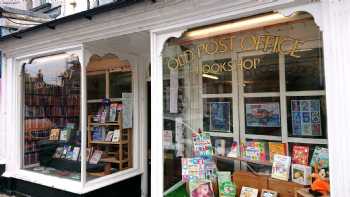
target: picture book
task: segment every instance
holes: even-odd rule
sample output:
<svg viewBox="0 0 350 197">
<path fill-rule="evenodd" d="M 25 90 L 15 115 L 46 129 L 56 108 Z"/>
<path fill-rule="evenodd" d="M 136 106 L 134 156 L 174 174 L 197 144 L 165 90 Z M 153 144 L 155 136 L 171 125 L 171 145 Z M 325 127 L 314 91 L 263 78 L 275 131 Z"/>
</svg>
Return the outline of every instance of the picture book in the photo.
<svg viewBox="0 0 350 197">
<path fill-rule="evenodd" d="M 286 149 L 286 145 L 284 143 L 270 142 L 268 143 L 269 149 L 269 155 L 270 161 L 274 161 L 273 160 L 275 154 L 283 155 L 287 155 Z"/>
<path fill-rule="evenodd" d="M 267 155 L 266 151 L 267 147 L 267 143 L 265 142 L 255 142 L 254 144 L 259 150 L 260 156 L 260 160 L 263 161 L 267 160 Z"/>
<path fill-rule="evenodd" d="M 213 154 L 213 150 L 209 133 L 201 132 L 202 133 L 197 132 L 193 132 L 192 137 L 193 143 L 194 149 L 193 147 L 193 152 L 195 157 L 200 157 L 206 159 L 211 159 Z"/>
<path fill-rule="evenodd" d="M 235 197 L 236 195 L 236 186 L 232 183 L 231 176 L 231 172 L 227 171 L 219 171 L 218 173 L 217 171 L 218 177 L 218 181 L 219 197 Z"/>
<path fill-rule="evenodd" d="M 53 156 L 53 158 L 61 158 L 62 154 L 64 150 L 64 147 L 57 147 L 55 152 Z"/>
<path fill-rule="evenodd" d="M 290 168 L 291 162 L 291 157 L 277 154 L 275 154 L 274 157 L 271 177 L 274 178 L 282 180 L 288 181 L 289 177 Z"/>
<path fill-rule="evenodd" d="M 258 195 L 258 189 L 254 188 L 248 187 L 243 186 L 241 190 L 240 197 L 257 197 Z"/>
<path fill-rule="evenodd" d="M 226 143 L 225 139 L 215 139 L 215 154 L 221 156 L 225 156 L 226 149 L 225 145 L 226 147 Z"/>
<path fill-rule="evenodd" d="M 295 164 L 308 165 L 309 151 L 309 147 L 307 146 L 303 146 L 295 145 L 293 146 L 292 157 L 292 163 Z"/>
<path fill-rule="evenodd" d="M 118 104 L 116 103 L 114 103 L 110 105 L 110 109 L 109 114 L 110 112 L 109 117 L 109 121 L 112 122 L 116 121 L 117 115 L 117 108 Z"/>
<path fill-rule="evenodd" d="M 260 160 L 260 151 L 258 147 L 247 145 L 245 148 L 245 159 L 250 160 L 256 161 Z"/>
<path fill-rule="evenodd" d="M 278 195 L 279 194 L 275 191 L 264 189 L 262 189 L 261 193 L 261 197 L 277 197 Z"/>
<path fill-rule="evenodd" d="M 55 141 L 59 140 L 60 136 L 60 129 L 51 129 L 50 133 L 49 140 L 54 141 Z"/>
<path fill-rule="evenodd" d="M 113 133 L 112 142 L 119 142 L 120 140 L 120 130 L 114 130 Z"/>
<path fill-rule="evenodd" d="M 317 147 L 316 147 L 313 153 L 313 154 L 310 165 L 311 165 L 313 168 L 316 162 L 319 164 L 319 168 L 329 168 L 329 157 L 328 150 L 327 148 Z"/>
<path fill-rule="evenodd" d="M 80 151 L 80 147 L 74 147 L 73 150 L 72 160 L 75 161 L 77 161 L 79 156 Z"/>
<path fill-rule="evenodd" d="M 190 181 L 189 184 L 190 197 L 215 197 L 214 192 L 211 181 Z"/>
<path fill-rule="evenodd" d="M 105 141 L 111 142 L 113 137 L 114 131 L 108 131 L 107 135 L 106 136 Z"/>
<path fill-rule="evenodd" d="M 181 159 L 182 165 L 182 181 L 185 182 L 199 180 L 204 180 L 205 178 L 205 167 L 204 160 L 200 158 L 183 158 Z"/>
<path fill-rule="evenodd" d="M 205 179 L 208 180 L 216 180 L 217 176 L 217 167 L 215 162 L 211 160 L 204 160 L 205 170 Z"/>
<path fill-rule="evenodd" d="M 312 181 L 311 173 L 312 171 L 311 167 L 309 166 L 297 164 L 292 164 L 292 181 L 298 183 L 298 184 L 307 185 L 311 185 Z"/>
<path fill-rule="evenodd" d="M 239 149 L 237 141 L 233 141 L 231 145 L 231 148 L 228 154 L 227 153 L 227 157 L 236 158 L 239 156 Z"/>
<path fill-rule="evenodd" d="M 102 156 L 103 152 L 104 151 L 99 150 L 95 150 L 92 155 L 89 161 L 90 164 L 97 164 L 100 160 Z"/>
</svg>

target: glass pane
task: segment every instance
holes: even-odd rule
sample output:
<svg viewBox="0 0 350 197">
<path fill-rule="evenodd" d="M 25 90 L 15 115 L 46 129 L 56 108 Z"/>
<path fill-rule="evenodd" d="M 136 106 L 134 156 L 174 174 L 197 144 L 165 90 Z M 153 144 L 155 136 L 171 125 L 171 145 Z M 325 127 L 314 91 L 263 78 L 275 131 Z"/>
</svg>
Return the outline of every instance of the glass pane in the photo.
<svg viewBox="0 0 350 197">
<path fill-rule="evenodd" d="M 243 73 L 244 81 L 244 92 L 248 93 L 261 92 L 279 92 L 279 58 L 278 54 L 267 54 L 265 55 L 256 56 L 250 57 L 245 57 L 242 61 L 248 60 L 252 60 L 257 59 L 257 64 L 255 69 L 244 69 Z"/>
<path fill-rule="evenodd" d="M 130 72 L 112 72 L 114 73 L 110 73 L 110 94 L 110 98 L 120 98 L 122 97 L 122 93 L 131 92 L 132 92 L 132 73 Z"/>
<path fill-rule="evenodd" d="M 221 66 L 224 66 L 228 64 L 231 64 L 231 59 L 229 58 L 225 58 L 227 59 L 220 59 L 208 61 L 203 61 L 202 64 L 203 73 L 202 77 L 203 81 L 203 94 L 215 94 L 232 93 L 232 72 L 221 72 L 219 71 Z M 232 71 L 232 66 L 231 69 Z"/>
<path fill-rule="evenodd" d="M 288 143 L 289 155 L 292 156 L 292 163 L 300 164 L 304 163 L 306 163 L 302 165 L 305 165 L 313 167 L 315 167 L 310 165 L 316 148 L 319 147 L 328 149 L 328 145 L 326 144 L 314 144 L 296 143 Z"/>
<path fill-rule="evenodd" d="M 280 101 L 279 97 L 268 97 L 264 98 L 245 98 L 245 128 L 246 134 L 264 135 L 281 136 L 281 124 L 280 105 Z"/>
<path fill-rule="evenodd" d="M 323 57 L 322 48 L 317 48 L 299 52 L 298 53 L 299 57 L 298 58 L 290 56 L 286 56 L 286 87 L 287 91 L 293 91 L 316 90 L 324 90 L 325 88 L 324 68 L 323 63 Z"/>
<path fill-rule="evenodd" d="M 80 180 L 80 141 L 81 137 L 80 124 L 80 65 L 78 56 L 74 55 L 62 54 L 36 59 L 31 63 L 25 65 L 23 70 L 24 82 L 24 105 L 24 116 L 25 120 L 24 131 L 24 143 L 23 168 L 40 173 L 76 180 Z"/>
<path fill-rule="evenodd" d="M 232 99 L 230 98 L 206 98 L 208 99 L 203 99 L 203 125 L 204 131 L 213 132 L 233 132 L 232 115 Z M 237 110 L 236 107 L 235 110 Z"/>
<path fill-rule="evenodd" d="M 106 97 L 106 92 L 105 94 L 106 86 L 106 76 L 103 72 L 103 74 L 93 75 L 88 75 L 87 78 L 87 87 L 89 87 L 88 90 L 87 94 L 88 100 L 97 99 L 102 99 Z"/>
<path fill-rule="evenodd" d="M 289 136 L 297 137 L 322 138 L 327 138 L 327 128 L 326 105 L 326 100 L 324 96 L 297 96 L 293 97 L 287 97 L 288 124 L 288 130 Z"/>
</svg>

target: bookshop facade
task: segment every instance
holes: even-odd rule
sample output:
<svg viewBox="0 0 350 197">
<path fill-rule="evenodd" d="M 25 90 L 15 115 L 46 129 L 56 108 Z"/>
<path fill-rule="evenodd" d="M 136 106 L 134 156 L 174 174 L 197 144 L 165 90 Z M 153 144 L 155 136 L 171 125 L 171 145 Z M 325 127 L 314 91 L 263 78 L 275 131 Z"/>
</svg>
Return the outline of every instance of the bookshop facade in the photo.
<svg viewBox="0 0 350 197">
<path fill-rule="evenodd" d="M 342 157 L 346 152 L 349 123 L 346 118 L 347 101 L 350 97 L 345 85 L 348 81 L 345 52 L 350 46 L 344 21 L 350 18 L 345 14 L 350 4 L 343 1 L 241 1 L 185 1 L 178 3 L 172 1 L 144 2 L 121 8 L 126 12 L 92 12 L 73 19 L 49 24 L 36 31 L 26 31 L 7 37 L 0 42 L 3 54 L 3 81 L 6 85 L 3 90 L 2 111 L 4 118 L 0 144 L 0 159 L 6 166 L 4 176 L 18 181 L 20 192 L 36 196 L 19 185 L 22 181 L 77 194 L 88 194 L 111 185 L 116 194 L 134 196 L 179 196 L 185 193 L 191 196 L 212 196 L 225 192 L 230 196 L 242 193 L 278 192 L 280 196 L 293 196 L 300 192 L 309 192 L 306 188 L 334 196 L 349 195 L 345 164 L 350 159 Z M 317 174 L 317 179 L 312 184 L 311 173 Z M 151 171 L 148 170 L 149 158 L 151 158 Z"/>
</svg>

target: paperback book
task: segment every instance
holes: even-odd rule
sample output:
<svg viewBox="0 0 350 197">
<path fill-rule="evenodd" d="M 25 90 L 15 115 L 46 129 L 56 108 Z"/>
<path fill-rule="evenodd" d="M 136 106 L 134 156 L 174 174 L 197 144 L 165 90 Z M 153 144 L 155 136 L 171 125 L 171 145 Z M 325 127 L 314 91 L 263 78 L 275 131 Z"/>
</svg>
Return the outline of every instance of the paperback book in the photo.
<svg viewBox="0 0 350 197">
<path fill-rule="evenodd" d="M 60 130 L 58 129 L 51 129 L 50 133 L 49 140 L 54 141 L 55 141 L 59 140 L 60 136 Z"/>
<path fill-rule="evenodd" d="M 120 130 L 114 130 L 113 133 L 112 142 L 119 142 L 120 140 Z"/>
<path fill-rule="evenodd" d="M 72 159 L 73 161 L 77 161 L 79 156 L 80 151 L 80 147 L 74 147 L 73 152 Z"/>
<path fill-rule="evenodd" d="M 213 150 L 210 138 L 210 134 L 208 133 L 203 132 L 199 133 L 197 132 L 193 132 L 192 136 L 194 149 L 193 148 L 194 156 L 196 157 L 200 157 L 204 159 L 211 159 L 213 154 Z"/>
<path fill-rule="evenodd" d="M 319 164 L 319 168 L 329 168 L 329 155 L 328 150 L 327 148 L 317 147 L 316 147 L 313 153 L 313 155 L 311 161 L 311 165 L 313 168 L 316 162 Z"/>
<path fill-rule="evenodd" d="M 90 164 L 97 164 L 100 160 L 102 156 L 103 152 L 104 151 L 99 150 L 95 150 L 92 155 L 89 161 Z"/>
<path fill-rule="evenodd" d="M 235 197 L 236 195 L 236 186 L 232 183 L 231 176 L 231 172 L 227 171 L 219 171 L 218 173 L 217 171 L 218 177 L 218 183 L 219 193 L 219 197 Z"/>
<path fill-rule="evenodd" d="M 305 146 L 301 146 L 295 145 L 294 147 L 293 145 L 292 162 L 294 164 L 308 165 L 309 151 L 309 147 Z"/>
<path fill-rule="evenodd" d="M 288 181 L 289 177 L 290 168 L 291 162 L 291 157 L 282 155 L 275 154 L 274 157 L 271 177 L 274 178 L 286 181 Z"/>
</svg>

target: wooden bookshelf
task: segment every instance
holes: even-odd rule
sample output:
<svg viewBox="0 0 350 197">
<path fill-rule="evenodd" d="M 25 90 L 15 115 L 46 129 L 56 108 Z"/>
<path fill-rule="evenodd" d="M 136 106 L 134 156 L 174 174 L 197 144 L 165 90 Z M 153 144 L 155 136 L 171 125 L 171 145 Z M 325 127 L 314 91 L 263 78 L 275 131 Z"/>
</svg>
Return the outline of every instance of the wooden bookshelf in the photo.
<svg viewBox="0 0 350 197">
<path fill-rule="evenodd" d="M 110 122 L 102 123 L 93 122 L 93 115 L 88 115 L 88 129 L 87 127 L 88 135 L 88 148 L 94 148 L 94 150 L 103 150 L 104 153 L 100 161 L 106 164 L 104 173 L 90 174 L 94 176 L 100 175 L 101 176 L 105 175 L 113 167 L 117 168 L 118 170 L 122 170 L 127 169 L 132 167 L 132 129 L 130 128 L 128 129 L 122 128 L 122 113 L 118 111 L 118 120 L 114 122 Z M 93 127 L 106 127 L 111 130 L 120 129 L 120 138 L 117 142 L 98 140 L 93 140 L 92 136 L 93 136 Z M 106 129 L 106 136 L 108 132 Z"/>
</svg>

